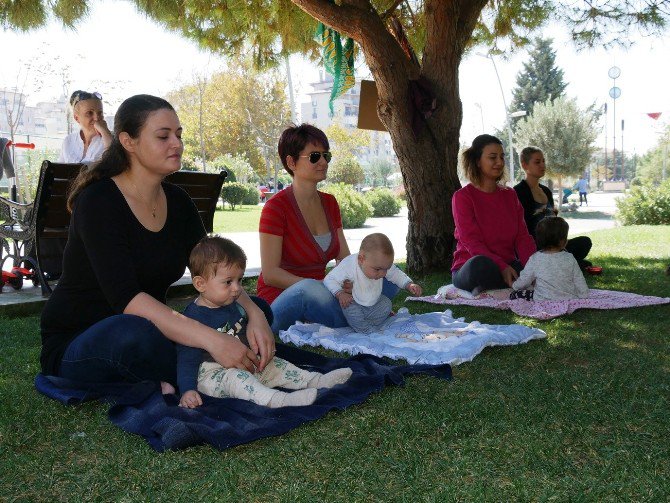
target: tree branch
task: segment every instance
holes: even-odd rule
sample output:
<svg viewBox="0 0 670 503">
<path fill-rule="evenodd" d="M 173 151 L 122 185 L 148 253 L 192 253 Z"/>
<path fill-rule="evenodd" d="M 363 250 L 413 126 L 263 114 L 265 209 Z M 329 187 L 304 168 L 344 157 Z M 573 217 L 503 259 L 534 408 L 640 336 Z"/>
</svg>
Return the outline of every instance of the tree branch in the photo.
<svg viewBox="0 0 670 503">
<path fill-rule="evenodd" d="M 293 3 L 315 19 L 329 26 L 360 43 L 361 37 L 360 28 L 364 23 L 365 13 L 359 4 L 363 4 L 374 11 L 367 0 L 362 0 L 362 2 L 356 2 L 355 6 L 350 3 L 346 5 L 338 5 L 327 0 L 291 0 Z"/>
<path fill-rule="evenodd" d="M 398 6 L 403 2 L 407 0 L 395 0 L 393 4 L 383 13 L 380 16 L 381 19 L 384 20 L 393 13 Z"/>
<path fill-rule="evenodd" d="M 407 59 L 399 44 L 389 32 L 378 14 L 368 0 L 349 0 L 346 5 L 337 5 L 327 0 L 290 0 L 296 5 L 311 16 L 356 41 L 364 52 L 367 63 L 374 75 L 373 67 L 377 61 L 381 65 L 384 59 L 388 59 L 389 55 L 394 59 L 407 62 L 408 66 L 406 71 L 419 72 Z"/>
</svg>

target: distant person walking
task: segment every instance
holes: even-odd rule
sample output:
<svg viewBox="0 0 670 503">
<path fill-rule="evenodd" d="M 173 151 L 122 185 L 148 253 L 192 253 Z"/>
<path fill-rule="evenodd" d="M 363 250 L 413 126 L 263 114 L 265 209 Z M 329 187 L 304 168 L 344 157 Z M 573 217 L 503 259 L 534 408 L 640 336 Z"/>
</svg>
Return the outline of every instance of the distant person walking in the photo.
<svg viewBox="0 0 670 503">
<path fill-rule="evenodd" d="M 584 176 L 582 175 L 574 187 L 578 190 L 580 199 L 580 206 L 582 206 L 582 201 L 588 207 L 587 197 L 588 183 Z"/>
</svg>

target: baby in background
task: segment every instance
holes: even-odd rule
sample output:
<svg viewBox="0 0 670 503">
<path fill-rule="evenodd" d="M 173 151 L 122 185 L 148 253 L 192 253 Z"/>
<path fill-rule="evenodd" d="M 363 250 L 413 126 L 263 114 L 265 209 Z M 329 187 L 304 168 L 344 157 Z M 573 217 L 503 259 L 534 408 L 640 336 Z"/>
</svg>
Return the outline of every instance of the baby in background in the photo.
<svg viewBox="0 0 670 503">
<path fill-rule="evenodd" d="M 531 256 L 519 277 L 511 286 L 515 291 L 511 293 L 510 299 L 523 298 L 527 300 L 560 300 L 578 298 L 588 298 L 589 290 L 579 266 L 573 255 L 565 250 L 569 227 L 568 223 L 561 217 L 546 217 L 537 224 L 536 231 L 536 239 L 538 251 Z M 534 285 L 534 290 L 524 290 Z"/>
<path fill-rule="evenodd" d="M 356 332 L 373 333 L 391 315 L 392 301 L 382 293 L 383 279 L 385 278 L 392 283 L 407 290 L 415 296 L 422 295 L 422 289 L 394 264 L 394 250 L 391 242 L 385 234 L 375 233 L 365 237 L 361 243 L 360 251 L 345 258 L 325 277 L 324 284 L 338 300 L 348 323 Z M 343 290 L 342 285 L 345 280 L 350 280 L 353 284 L 352 294 Z"/>
<path fill-rule="evenodd" d="M 235 368 L 228 369 L 219 364 L 204 350 L 177 344 L 177 380 L 181 396 L 180 407 L 194 408 L 203 404 L 199 392 L 210 396 L 239 398 L 272 408 L 310 405 L 316 400 L 317 388 L 329 388 L 347 381 L 352 374 L 351 368 L 337 369 L 326 374 L 306 371 L 281 358 L 274 357 L 263 371 L 255 374 Z M 185 315 L 221 332 L 237 337 L 248 346 L 246 336 L 247 314 L 237 300 L 243 290 L 242 283 L 247 259 L 243 250 L 233 242 L 222 237 L 212 236 L 203 238 L 190 253 L 189 264 L 193 284 L 200 295 L 183 311 Z M 297 391 L 287 392 L 274 389 L 274 386 Z"/>
</svg>

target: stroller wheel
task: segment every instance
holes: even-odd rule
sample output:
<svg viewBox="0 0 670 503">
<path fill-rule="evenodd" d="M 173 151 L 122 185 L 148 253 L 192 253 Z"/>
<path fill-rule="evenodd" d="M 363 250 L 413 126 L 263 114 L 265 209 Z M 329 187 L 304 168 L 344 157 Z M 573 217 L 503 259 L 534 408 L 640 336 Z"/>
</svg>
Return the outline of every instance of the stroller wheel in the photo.
<svg viewBox="0 0 670 503">
<path fill-rule="evenodd" d="M 8 283 L 11 287 L 17 290 L 21 289 L 23 285 L 23 277 L 19 275 L 15 275 L 14 277 L 10 278 L 9 277 Z"/>
</svg>

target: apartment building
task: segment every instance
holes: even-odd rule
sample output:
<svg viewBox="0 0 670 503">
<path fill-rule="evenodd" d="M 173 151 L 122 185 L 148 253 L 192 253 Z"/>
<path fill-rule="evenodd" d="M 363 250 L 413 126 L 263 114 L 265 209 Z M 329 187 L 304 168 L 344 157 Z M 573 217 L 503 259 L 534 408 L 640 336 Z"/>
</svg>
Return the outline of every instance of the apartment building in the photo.
<svg viewBox="0 0 670 503">
<path fill-rule="evenodd" d="M 329 106 L 330 95 L 333 87 L 333 80 L 332 76 L 321 71 L 319 81 L 310 84 L 313 90 L 309 93 L 310 101 L 301 104 L 301 121 L 310 123 L 324 130 L 335 122 L 354 130 L 357 126 L 360 97 L 360 81 L 356 82 L 355 86 L 346 93 L 335 100 L 333 108 L 335 114 L 331 114 Z M 370 137 L 370 146 L 363 149 L 358 159 L 361 164 L 367 164 L 373 159 L 382 159 L 397 165 L 397 158 L 393 149 L 390 136 L 387 132 L 369 131 Z"/>
</svg>

